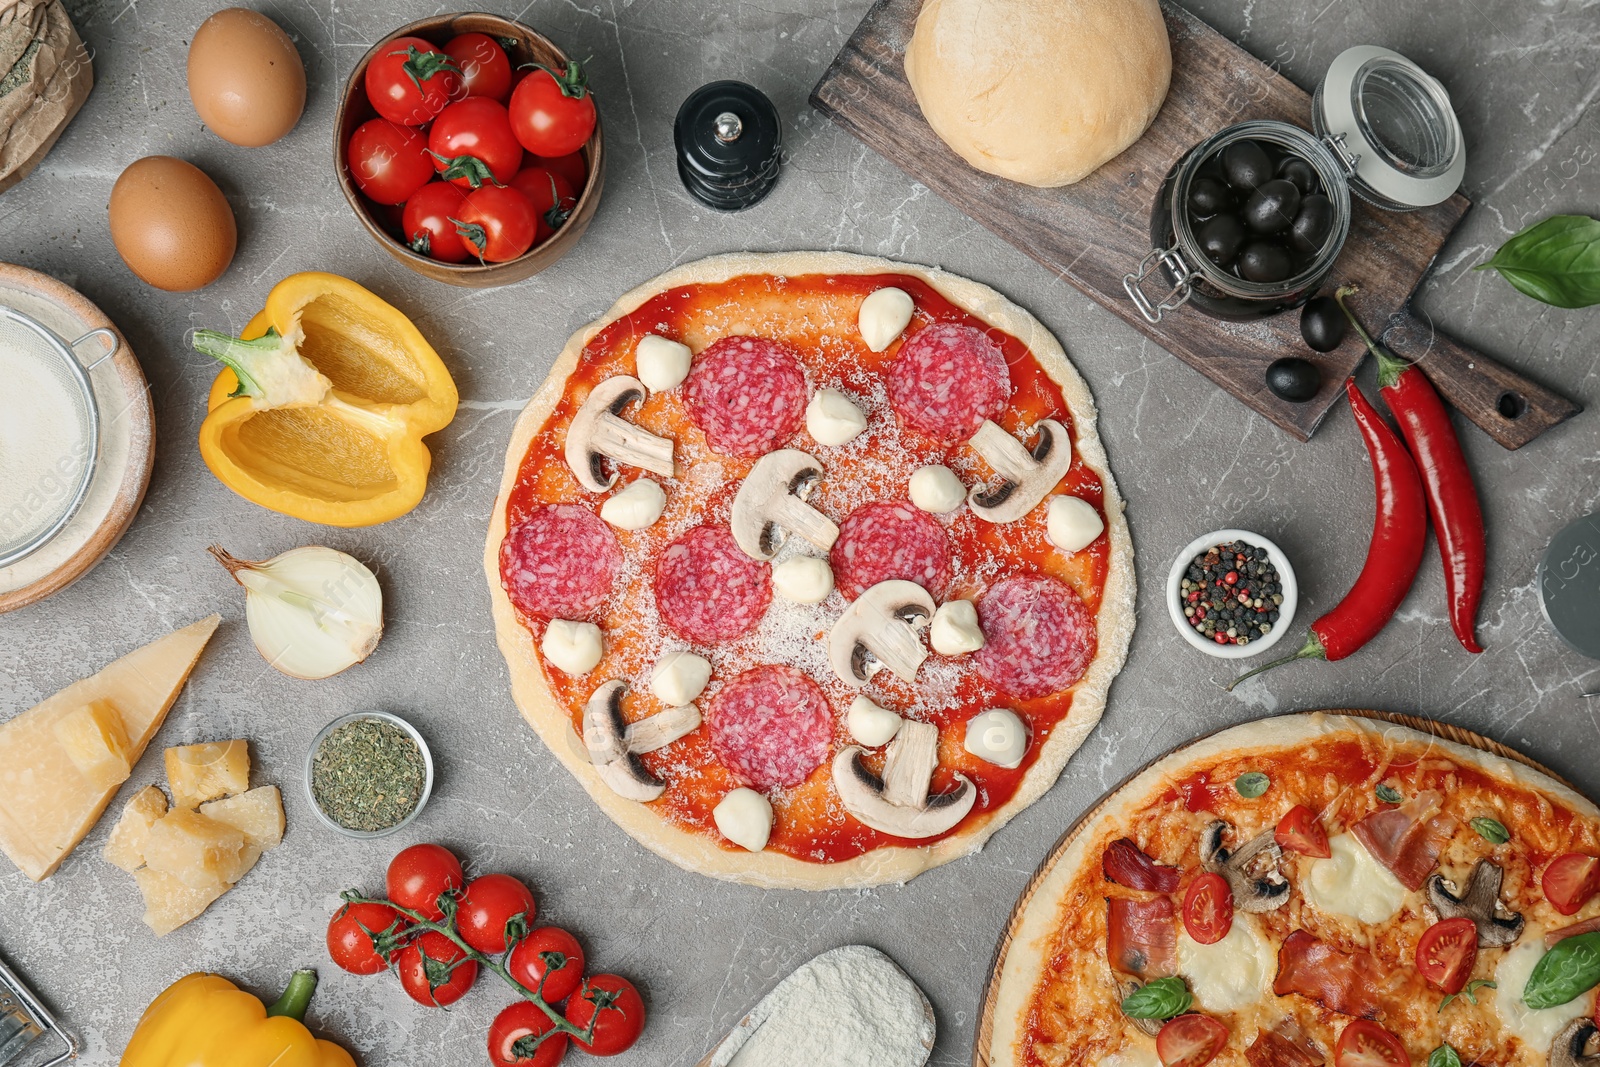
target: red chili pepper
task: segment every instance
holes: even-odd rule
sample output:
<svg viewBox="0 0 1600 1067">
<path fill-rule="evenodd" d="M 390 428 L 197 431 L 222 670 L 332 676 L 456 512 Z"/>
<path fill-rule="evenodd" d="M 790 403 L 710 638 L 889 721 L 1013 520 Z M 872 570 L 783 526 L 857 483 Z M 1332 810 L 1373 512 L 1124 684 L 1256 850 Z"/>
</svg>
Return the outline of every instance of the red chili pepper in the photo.
<svg viewBox="0 0 1600 1067">
<path fill-rule="evenodd" d="M 1341 602 L 1311 625 L 1308 640 L 1297 652 L 1245 673 L 1227 687 L 1229 691 L 1245 679 L 1296 659 L 1317 658 L 1333 661 L 1348 657 L 1372 639 L 1387 624 L 1412 586 L 1423 555 L 1427 525 L 1427 513 L 1421 478 L 1404 445 L 1350 378 L 1346 384 L 1346 395 L 1370 456 L 1376 491 L 1375 523 L 1367 557 L 1357 581 Z"/>
<path fill-rule="evenodd" d="M 1387 347 L 1373 340 L 1343 301 L 1358 289 L 1344 286 L 1334 294 L 1349 321 L 1378 361 L 1380 389 L 1418 466 L 1425 486 L 1429 512 L 1440 547 L 1451 625 L 1462 646 L 1472 654 L 1483 651 L 1475 636 L 1476 615 L 1482 594 L 1486 564 L 1485 526 L 1478 495 L 1448 411 L 1433 386 L 1419 369 L 1395 356 Z"/>
</svg>

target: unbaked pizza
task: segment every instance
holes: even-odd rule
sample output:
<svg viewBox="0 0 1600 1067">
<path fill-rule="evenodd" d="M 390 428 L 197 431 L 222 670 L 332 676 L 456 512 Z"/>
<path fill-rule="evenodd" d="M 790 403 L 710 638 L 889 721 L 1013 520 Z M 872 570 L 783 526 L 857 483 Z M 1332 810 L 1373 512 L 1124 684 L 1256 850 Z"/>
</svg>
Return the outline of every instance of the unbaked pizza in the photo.
<svg viewBox="0 0 1600 1067">
<path fill-rule="evenodd" d="M 1241 725 L 1179 750 L 1139 774 L 1088 816 L 1023 898 L 991 987 L 992 1022 L 982 1050 L 990 1067 L 1226 1067 L 1383 1067 L 1590 1064 L 1600 957 L 1600 810 L 1564 785 L 1528 766 L 1383 720 L 1314 712 Z"/>
<path fill-rule="evenodd" d="M 484 555 L 500 641 L 521 712 L 607 813 L 645 846 L 690 869 L 756 884 L 816 888 L 896 882 L 971 851 L 1049 786 L 1098 719 L 1132 631 L 1131 544 L 1096 429 L 1092 399 L 1057 342 L 1037 321 L 989 288 L 935 270 L 834 252 L 717 257 L 680 268 L 637 289 L 573 338 L 515 428 Z"/>
</svg>

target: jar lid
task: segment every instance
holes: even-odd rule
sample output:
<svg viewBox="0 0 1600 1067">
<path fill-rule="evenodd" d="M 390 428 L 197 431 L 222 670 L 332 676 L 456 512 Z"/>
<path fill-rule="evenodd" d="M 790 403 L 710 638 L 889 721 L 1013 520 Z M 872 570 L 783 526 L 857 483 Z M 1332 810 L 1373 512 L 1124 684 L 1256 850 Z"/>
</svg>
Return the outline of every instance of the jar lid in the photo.
<svg viewBox="0 0 1600 1067">
<path fill-rule="evenodd" d="M 1465 152 L 1460 125 L 1444 86 L 1407 58 L 1390 49 L 1367 45 L 1351 47 L 1335 58 L 1314 97 L 1313 116 L 1316 129 L 1344 164 L 1357 193 L 1383 207 L 1402 210 L 1430 206 L 1446 201 L 1460 185 L 1465 169 Z"/>
<path fill-rule="evenodd" d="M 1555 536 L 1539 564 L 1538 579 L 1543 613 L 1554 630 L 1574 650 L 1593 659 L 1600 659 L 1600 511 L 1573 522 Z"/>
</svg>

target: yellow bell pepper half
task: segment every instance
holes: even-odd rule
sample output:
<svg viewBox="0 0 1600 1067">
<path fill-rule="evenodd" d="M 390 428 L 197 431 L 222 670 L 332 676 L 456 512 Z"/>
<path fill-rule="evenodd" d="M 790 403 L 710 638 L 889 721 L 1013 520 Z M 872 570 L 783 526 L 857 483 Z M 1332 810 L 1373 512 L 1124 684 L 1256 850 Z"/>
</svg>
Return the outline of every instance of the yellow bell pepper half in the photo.
<svg viewBox="0 0 1600 1067">
<path fill-rule="evenodd" d="M 259 999 L 218 975 L 198 973 L 183 977 L 163 991 L 145 1010 L 120 1060 L 120 1067 L 356 1067 L 352 1054 L 333 1042 L 315 1038 L 300 1020 L 316 987 L 315 971 L 296 971 L 282 998 L 268 1009 Z"/>
<path fill-rule="evenodd" d="M 198 442 L 203 459 L 219 480 L 246 499 L 292 517 L 342 527 L 368 526 L 394 519 L 412 510 L 423 496 L 432 457 L 422 438 L 450 424 L 458 405 L 458 390 L 440 357 L 403 313 L 357 283 L 329 273 L 307 272 L 288 276 L 270 291 L 265 308 L 250 321 L 239 340 L 213 331 L 195 331 L 194 347 L 226 364 L 214 383 Z"/>
</svg>

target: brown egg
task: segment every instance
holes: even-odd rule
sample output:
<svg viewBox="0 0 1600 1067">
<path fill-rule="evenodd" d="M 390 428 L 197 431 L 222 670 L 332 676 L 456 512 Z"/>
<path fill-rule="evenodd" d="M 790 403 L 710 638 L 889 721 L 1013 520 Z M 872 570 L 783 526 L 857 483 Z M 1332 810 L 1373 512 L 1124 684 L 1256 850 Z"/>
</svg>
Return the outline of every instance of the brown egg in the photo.
<svg viewBox="0 0 1600 1067">
<path fill-rule="evenodd" d="M 238 146 L 261 147 L 277 141 L 294 127 L 303 112 L 307 91 L 304 65 L 289 36 L 276 23 L 260 13 L 242 8 L 229 8 L 214 13 L 195 32 L 188 52 L 187 75 L 190 97 L 201 120 L 217 135 Z"/>
<path fill-rule="evenodd" d="M 110 231 L 115 247 L 126 264 L 140 279 L 159 289 L 176 292 L 194 291 L 215 281 L 227 269 L 236 249 L 237 233 L 234 215 L 219 188 L 206 174 L 188 162 L 167 156 L 152 156 L 138 160 L 125 169 L 113 187 L 109 207 Z"/>
</svg>

